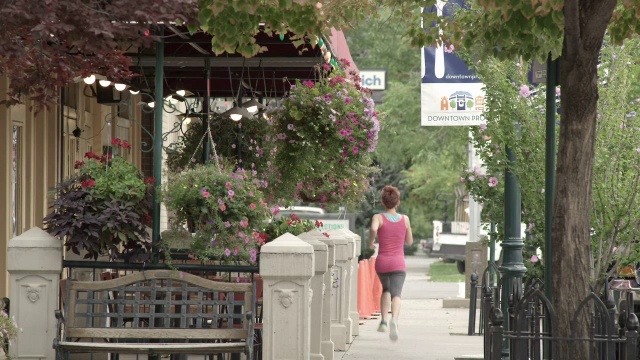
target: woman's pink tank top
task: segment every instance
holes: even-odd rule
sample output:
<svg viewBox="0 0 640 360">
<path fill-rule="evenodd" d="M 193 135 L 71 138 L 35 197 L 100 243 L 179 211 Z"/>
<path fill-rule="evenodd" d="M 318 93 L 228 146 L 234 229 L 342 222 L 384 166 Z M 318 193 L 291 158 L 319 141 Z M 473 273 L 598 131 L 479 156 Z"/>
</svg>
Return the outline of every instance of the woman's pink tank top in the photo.
<svg viewBox="0 0 640 360">
<path fill-rule="evenodd" d="M 404 256 L 404 246 L 406 231 L 405 217 L 402 215 L 400 220 L 396 222 L 389 221 L 385 215 L 381 214 L 383 221 L 382 226 L 380 226 L 377 233 L 379 242 L 378 257 L 376 258 L 375 269 L 377 273 L 384 273 L 398 271 L 406 271 L 406 266 Z"/>
</svg>

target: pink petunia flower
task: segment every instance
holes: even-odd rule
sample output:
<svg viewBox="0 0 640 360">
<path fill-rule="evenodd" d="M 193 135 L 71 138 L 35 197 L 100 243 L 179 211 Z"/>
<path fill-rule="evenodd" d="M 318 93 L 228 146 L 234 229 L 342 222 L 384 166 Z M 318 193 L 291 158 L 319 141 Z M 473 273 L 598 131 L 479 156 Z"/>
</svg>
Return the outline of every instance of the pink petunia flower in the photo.
<svg viewBox="0 0 640 360">
<path fill-rule="evenodd" d="M 489 180 L 488 186 L 493 187 L 497 186 L 498 182 L 498 179 L 495 177 L 491 177 Z"/>
<path fill-rule="evenodd" d="M 537 255 L 532 255 L 530 259 L 531 262 L 533 263 L 537 263 L 539 261 L 539 257 L 538 259 Z"/>
</svg>

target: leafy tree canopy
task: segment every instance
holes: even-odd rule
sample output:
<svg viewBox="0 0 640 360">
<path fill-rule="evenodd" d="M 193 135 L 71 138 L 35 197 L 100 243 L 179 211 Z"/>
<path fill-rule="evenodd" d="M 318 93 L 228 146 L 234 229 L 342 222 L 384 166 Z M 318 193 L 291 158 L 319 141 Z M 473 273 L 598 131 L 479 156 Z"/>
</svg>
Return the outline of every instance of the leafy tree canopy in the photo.
<svg viewBox="0 0 640 360">
<path fill-rule="evenodd" d="M 262 50 L 255 42 L 254 35 L 262 31 L 272 34 L 293 34 L 296 45 L 303 44 L 305 35 L 321 35 L 333 27 L 341 27 L 364 16 L 374 9 L 372 0 L 334 0 L 330 1 L 286 0 L 199 0 L 107 0 L 6 0 L 0 3 L 0 15 L 4 20 L 0 32 L 0 74 L 8 77 L 10 81 L 9 99 L 1 99 L 9 105 L 23 101 L 27 95 L 41 105 L 56 101 L 58 87 L 64 87 L 75 78 L 97 73 L 107 76 L 113 80 L 126 80 L 133 76 L 130 70 L 132 60 L 124 55 L 125 51 L 134 52 L 141 47 L 151 47 L 155 38 L 154 30 L 156 25 L 170 23 L 185 24 L 191 32 L 203 31 L 212 35 L 212 49 L 215 54 L 235 53 L 252 57 Z"/>
</svg>

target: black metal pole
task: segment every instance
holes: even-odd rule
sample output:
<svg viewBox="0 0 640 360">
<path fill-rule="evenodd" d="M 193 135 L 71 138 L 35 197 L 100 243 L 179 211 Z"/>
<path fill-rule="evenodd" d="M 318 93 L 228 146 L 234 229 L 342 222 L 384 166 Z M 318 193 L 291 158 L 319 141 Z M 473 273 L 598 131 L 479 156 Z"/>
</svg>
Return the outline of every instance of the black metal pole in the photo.
<svg viewBox="0 0 640 360">
<path fill-rule="evenodd" d="M 159 39 L 156 45 L 155 91 L 154 135 L 153 136 L 153 172 L 155 181 L 154 186 L 153 219 L 152 217 L 152 247 L 154 250 L 152 261 L 158 263 L 158 251 L 160 240 L 160 214 L 161 210 L 159 198 L 161 185 L 163 141 L 162 137 L 164 100 L 163 95 L 163 87 L 164 81 L 163 77 L 164 57 L 164 28 L 159 25 L 158 34 Z"/>
<path fill-rule="evenodd" d="M 524 247 L 524 243 L 521 234 L 521 197 L 519 185 L 516 176 L 511 170 L 515 165 L 517 161 L 513 150 L 507 147 L 506 151 L 509 163 L 505 172 L 505 193 L 504 191 L 505 203 L 504 215 L 505 223 L 505 238 L 502 242 L 503 254 L 503 263 L 499 268 L 503 280 L 502 297 L 502 313 L 507 314 L 506 318 L 508 319 L 509 310 L 508 309 L 509 297 L 512 293 L 513 289 L 521 289 L 522 276 L 526 272 L 526 268 L 524 267 L 522 251 Z M 504 341 L 503 356 L 508 356 L 509 352 L 509 343 Z M 506 320 L 504 330 L 509 331 L 509 322 Z"/>
<path fill-rule="evenodd" d="M 558 62 L 551 60 L 551 55 L 549 55 L 547 65 L 546 115 L 545 167 L 545 245 L 543 257 L 544 265 L 544 286 L 545 296 L 552 302 L 551 268 L 552 248 L 552 232 L 553 206 L 555 186 L 556 148 L 556 93 Z"/>
<path fill-rule="evenodd" d="M 204 118 L 202 119 L 203 131 L 203 135 L 205 138 L 203 142 L 203 146 L 202 163 L 207 164 L 210 160 L 211 147 L 210 140 L 208 136 L 208 132 L 210 125 L 210 104 L 209 106 L 210 98 L 210 71 L 211 73 L 210 59 L 206 58 L 204 62 L 205 68 L 206 92 L 203 97 L 202 113 L 204 114 Z"/>
</svg>

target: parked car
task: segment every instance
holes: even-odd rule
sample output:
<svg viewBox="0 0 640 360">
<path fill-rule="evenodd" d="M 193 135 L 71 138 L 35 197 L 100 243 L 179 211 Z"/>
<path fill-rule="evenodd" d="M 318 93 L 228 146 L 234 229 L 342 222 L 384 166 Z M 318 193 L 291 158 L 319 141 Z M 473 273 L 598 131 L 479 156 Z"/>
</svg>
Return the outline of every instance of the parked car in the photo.
<svg viewBox="0 0 640 360">
<path fill-rule="evenodd" d="M 291 214 L 301 215 L 302 214 L 325 214 L 324 209 L 318 207 L 302 206 L 293 206 L 281 209 L 275 216 L 276 219 L 281 217 L 288 216 Z"/>
</svg>

